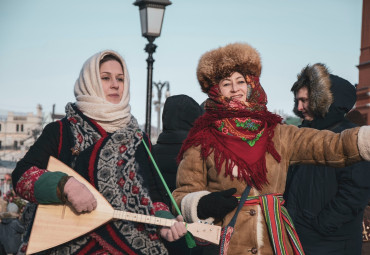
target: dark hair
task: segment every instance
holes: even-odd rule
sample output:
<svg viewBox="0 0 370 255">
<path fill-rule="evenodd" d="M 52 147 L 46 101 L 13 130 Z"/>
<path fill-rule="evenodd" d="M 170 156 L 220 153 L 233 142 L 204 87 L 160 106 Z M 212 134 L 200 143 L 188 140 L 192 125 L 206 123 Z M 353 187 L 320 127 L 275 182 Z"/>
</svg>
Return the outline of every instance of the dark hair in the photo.
<svg viewBox="0 0 370 255">
<path fill-rule="evenodd" d="M 120 59 L 116 56 L 111 54 L 107 54 L 109 55 L 106 55 L 101 59 L 99 63 L 99 67 L 104 63 L 108 61 L 109 61 L 113 60 L 118 62 L 118 64 L 119 62 L 121 66 L 123 71 L 124 71 L 123 64 L 122 64 Z"/>
</svg>

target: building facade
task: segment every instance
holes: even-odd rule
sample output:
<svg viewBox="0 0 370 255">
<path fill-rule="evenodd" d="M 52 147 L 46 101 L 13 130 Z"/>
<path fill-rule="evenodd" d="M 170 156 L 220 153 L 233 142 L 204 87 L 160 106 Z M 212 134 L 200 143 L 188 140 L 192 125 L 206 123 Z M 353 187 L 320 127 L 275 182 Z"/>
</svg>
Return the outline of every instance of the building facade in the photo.
<svg viewBox="0 0 370 255">
<path fill-rule="evenodd" d="M 359 71 L 359 82 L 357 86 L 357 100 L 355 109 L 357 109 L 362 115 L 368 126 L 370 123 L 370 0 L 363 0 L 362 20 L 361 41 L 361 48 L 360 59 L 358 67 Z"/>
<path fill-rule="evenodd" d="M 44 119 L 41 105 L 37 105 L 36 114 L 32 113 L 22 113 L 8 112 L 7 115 L 0 116 L 0 187 L 4 180 L 4 176 L 11 173 L 14 169 L 17 161 L 21 159 L 33 144 L 42 131 Z M 4 188 L 1 186 L 0 190 Z"/>
<path fill-rule="evenodd" d="M 5 116 L 0 116 L 0 151 L 8 150 L 27 150 L 34 142 L 42 130 L 43 118 L 42 108 L 41 105 L 37 105 L 37 113 L 18 113 L 10 112 Z M 4 154 L 0 152 L 0 157 Z"/>
</svg>

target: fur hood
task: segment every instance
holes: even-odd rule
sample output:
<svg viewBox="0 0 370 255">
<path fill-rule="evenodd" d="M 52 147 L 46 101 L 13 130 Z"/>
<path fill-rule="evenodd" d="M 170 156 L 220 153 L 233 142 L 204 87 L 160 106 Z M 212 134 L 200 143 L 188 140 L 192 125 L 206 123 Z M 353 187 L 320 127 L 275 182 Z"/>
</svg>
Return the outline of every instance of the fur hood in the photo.
<svg viewBox="0 0 370 255">
<path fill-rule="evenodd" d="M 330 73 L 325 65 L 320 63 L 318 63 L 311 66 L 307 65 L 297 76 L 297 80 L 292 87 L 291 90 L 295 95 L 301 87 L 307 87 L 309 95 L 309 107 L 312 113 L 316 116 L 324 117 L 328 111 L 330 106 L 333 102 L 333 97 L 332 93 L 330 89 L 331 85 Z M 293 111 L 297 116 L 303 118 L 302 114 L 297 110 L 298 102 L 295 102 L 294 106 Z"/>
<path fill-rule="evenodd" d="M 259 77 L 261 73 L 261 62 L 259 53 L 251 46 L 245 43 L 234 43 L 209 51 L 202 55 L 199 61 L 197 69 L 197 77 L 203 92 L 207 93 L 212 86 L 219 83 L 223 79 L 229 76 L 234 72 L 238 72 L 244 75 L 253 75 Z"/>
</svg>

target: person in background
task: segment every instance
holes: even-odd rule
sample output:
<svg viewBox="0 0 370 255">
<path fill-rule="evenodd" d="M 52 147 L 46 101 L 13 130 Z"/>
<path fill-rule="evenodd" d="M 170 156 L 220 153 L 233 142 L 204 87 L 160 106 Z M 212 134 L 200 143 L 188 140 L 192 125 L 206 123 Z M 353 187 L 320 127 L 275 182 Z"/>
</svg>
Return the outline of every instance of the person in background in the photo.
<svg viewBox="0 0 370 255">
<path fill-rule="evenodd" d="M 289 168 L 285 195 L 286 207 L 292 218 L 305 253 L 315 255 L 323 254 L 350 255 L 361 254 L 362 224 L 364 209 L 370 198 L 370 162 L 361 162 L 345 168 L 335 168 L 322 166 L 304 165 L 296 165 Z M 304 118 L 300 128 L 307 127 L 322 130 L 329 130 L 336 133 L 358 126 L 347 119 L 346 114 L 351 110 L 356 101 L 356 88 L 346 80 L 330 73 L 324 64 L 318 63 L 313 65 L 308 65 L 298 74 L 298 78 L 291 89 L 295 98 L 294 113 L 299 117 Z"/>
<path fill-rule="evenodd" d="M 7 203 L 8 205 L 7 201 L 4 200 L 1 190 L 0 191 L 0 213 L 5 212 L 6 212 L 7 208 Z"/>
<path fill-rule="evenodd" d="M 116 210 L 168 218 L 174 218 L 159 191 L 164 185 L 155 182 L 156 174 L 143 143 L 144 141 L 151 146 L 147 135 L 140 128 L 130 109 L 130 81 L 125 61 L 116 51 L 106 50 L 93 55 L 85 62 L 74 87 L 76 102 L 66 104 L 66 116 L 61 120 L 48 124 L 36 142 L 18 163 L 12 174 L 13 182 L 16 192 L 25 199 L 34 203 L 44 204 L 68 202 L 77 213 L 93 211 L 97 205 L 96 199 L 87 187 L 73 177 L 59 171 L 51 172 L 46 169 L 49 157 L 53 156 L 72 168 L 95 187 Z M 107 223 L 87 234 L 52 249 L 47 253 L 56 254 L 95 254 L 149 254 L 168 254 L 161 240 L 174 241 L 186 234 L 184 223 L 176 222 L 170 227 L 157 227 L 153 225 L 118 220 Z M 176 220 L 183 221 L 180 215 Z"/>
<path fill-rule="evenodd" d="M 7 254 L 16 254 L 21 244 L 22 240 L 22 236 L 25 231 L 24 227 L 19 220 L 19 210 L 18 206 L 14 203 L 9 203 L 7 207 L 7 211 L 0 214 L 1 221 L 0 228 L 0 242 L 3 246 Z"/>
<path fill-rule="evenodd" d="M 177 165 L 176 160 L 178 153 L 180 150 L 183 142 L 187 136 L 189 131 L 192 127 L 195 120 L 205 112 L 194 99 L 186 95 L 175 95 L 167 98 L 163 108 L 162 120 L 163 126 L 163 130 L 158 137 L 157 143 L 153 146 L 152 151 L 158 165 L 171 192 L 176 188 L 176 183 Z"/>
<path fill-rule="evenodd" d="M 31 229 L 34 218 L 34 214 L 37 208 L 37 204 L 35 203 L 27 202 L 24 207 L 20 217 L 20 220 L 26 231 L 22 237 L 22 242 L 18 251 L 17 255 L 22 255 L 26 254 L 27 248 L 28 243 L 30 235 L 31 234 L 29 230 Z"/>
<path fill-rule="evenodd" d="M 152 149 L 153 155 L 160 170 L 171 192 L 176 189 L 176 184 L 177 164 L 176 159 L 182 145 L 182 143 L 185 139 L 195 120 L 205 112 L 194 99 L 186 95 L 173 95 L 175 96 L 168 97 L 164 105 L 162 117 L 163 129 L 162 133 L 159 136 L 157 142 Z M 165 243 L 170 253 L 175 255 L 190 254 L 190 251 L 187 247 L 184 238 L 172 243 L 166 242 Z M 191 254 L 197 254 L 201 248 L 196 248 L 191 249 Z M 167 203 L 171 204 L 170 199 Z"/>
<path fill-rule="evenodd" d="M 11 190 L 12 190 L 13 186 L 12 188 L 12 183 L 11 174 L 7 173 L 4 176 L 4 180 L 1 182 L 0 187 L 2 194 L 6 194 Z"/>
<path fill-rule="evenodd" d="M 200 220 L 226 227 L 234 215 L 242 194 L 248 186 L 252 188 L 238 215 L 232 236 L 227 235 L 225 240 L 228 244 L 228 255 L 241 254 L 300 254 L 304 253 L 284 205 L 283 195 L 285 188 L 287 172 L 289 165 L 306 163 L 342 167 L 364 160 L 370 161 L 370 127 L 353 128 L 339 134 L 327 131 L 281 124 L 282 117 L 267 111 L 267 97 L 259 81 L 262 66 L 258 52 L 246 43 L 234 43 L 207 52 L 200 58 L 197 70 L 197 77 L 202 89 L 208 96 L 205 106 L 206 112 L 197 119 L 184 142 L 179 155 L 180 162 L 177 175 L 177 189 L 172 193 L 187 223 L 196 222 Z M 217 250 L 212 254 L 219 254 Z"/>
</svg>

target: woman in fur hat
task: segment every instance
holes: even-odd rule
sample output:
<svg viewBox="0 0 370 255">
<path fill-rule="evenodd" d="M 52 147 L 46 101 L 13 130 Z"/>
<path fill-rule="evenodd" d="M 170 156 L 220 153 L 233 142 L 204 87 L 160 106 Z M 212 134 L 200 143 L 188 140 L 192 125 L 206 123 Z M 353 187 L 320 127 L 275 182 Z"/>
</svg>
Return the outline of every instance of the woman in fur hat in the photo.
<svg viewBox="0 0 370 255">
<path fill-rule="evenodd" d="M 197 120 L 184 143 L 178 158 L 180 162 L 177 177 L 177 189 L 172 193 L 181 210 L 186 222 L 204 221 L 224 226 L 228 224 L 235 213 L 239 198 L 248 185 L 252 187 L 248 198 L 237 217 L 235 228 L 229 244 L 228 254 L 303 254 L 302 248 L 284 206 L 282 195 L 284 191 L 288 166 L 301 163 L 329 165 L 335 167 L 341 167 L 363 160 L 370 160 L 370 146 L 364 137 L 370 136 L 370 127 L 353 128 L 340 134 L 324 131 L 281 124 L 282 118 L 266 110 L 267 97 L 259 81 L 261 70 L 260 56 L 256 50 L 247 44 L 235 43 L 205 53 L 200 59 L 197 70 L 197 77 L 202 89 L 208 96 L 205 106 L 206 113 Z"/>
<path fill-rule="evenodd" d="M 156 173 L 153 169 L 147 153 L 144 147 L 143 141 L 150 144 L 146 134 L 141 131 L 135 118 L 131 115 L 130 108 L 129 77 L 125 61 L 118 53 L 107 49 L 94 55 L 86 61 L 75 84 L 74 90 L 76 98 L 76 103 L 68 103 L 66 107 L 66 116 L 61 120 L 48 124 L 41 135 L 25 156 L 17 165 L 12 174 L 14 186 L 18 194 L 28 201 L 41 204 L 58 203 L 69 203 L 78 212 L 89 212 L 95 209 L 97 205 L 96 200 L 90 191 L 80 182 L 62 172 L 51 172 L 46 169 L 50 155 L 70 166 L 93 185 L 104 196 L 114 209 L 142 214 L 168 217 L 172 216 L 158 187 L 162 187 L 162 183 L 156 183 Z M 158 235 L 169 241 L 175 240 L 187 233 L 183 223 L 176 222 L 171 228 L 164 227 L 157 233 L 157 226 L 125 221 L 114 221 L 100 227 L 92 232 L 53 249 L 49 252 L 56 254 L 119 254 L 168 254 Z"/>
</svg>

